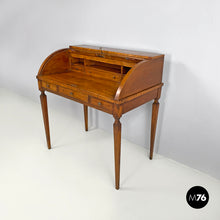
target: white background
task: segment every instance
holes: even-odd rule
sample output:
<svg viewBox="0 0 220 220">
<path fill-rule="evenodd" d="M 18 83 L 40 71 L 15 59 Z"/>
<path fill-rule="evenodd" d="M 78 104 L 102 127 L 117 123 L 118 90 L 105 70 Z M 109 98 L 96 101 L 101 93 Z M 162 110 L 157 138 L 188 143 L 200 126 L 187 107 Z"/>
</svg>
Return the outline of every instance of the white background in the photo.
<svg viewBox="0 0 220 220">
<path fill-rule="evenodd" d="M 219 94 L 220 70 L 219 66 L 220 12 L 219 14 L 220 4 L 218 0 L 156 0 L 152 1 L 146 0 L 141 1 L 115 0 L 108 1 L 100 0 L 83 0 L 79 1 L 67 0 L 40 0 L 36 1 L 24 0 L 18 1 L 0 0 L 0 86 L 5 87 L 39 102 L 39 93 L 35 76 L 41 64 L 46 57 L 55 50 L 77 44 L 84 43 L 121 48 L 161 52 L 166 54 L 163 80 L 165 84 L 162 93 L 156 141 L 156 152 L 205 172 L 220 179 L 220 164 L 219 160 L 220 150 L 220 99 Z M 123 136 L 127 139 L 146 148 L 149 148 L 149 134 L 151 107 L 151 102 L 123 116 L 122 121 Z M 82 117 L 82 106 L 54 95 L 48 95 L 49 107 L 60 109 L 67 114 L 72 114 L 72 117 Z M 95 124 L 99 127 L 112 132 L 112 116 L 93 110 L 90 113 L 90 123 Z"/>
</svg>

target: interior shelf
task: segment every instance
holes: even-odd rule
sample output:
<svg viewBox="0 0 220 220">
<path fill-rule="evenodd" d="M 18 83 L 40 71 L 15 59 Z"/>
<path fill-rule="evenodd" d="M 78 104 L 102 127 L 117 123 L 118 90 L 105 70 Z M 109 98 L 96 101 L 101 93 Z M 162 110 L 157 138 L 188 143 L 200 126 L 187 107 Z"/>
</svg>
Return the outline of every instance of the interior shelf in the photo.
<svg viewBox="0 0 220 220">
<path fill-rule="evenodd" d="M 79 58 L 72 58 L 70 62 L 71 64 L 71 70 L 74 71 L 78 71 L 91 76 L 91 75 L 95 77 L 102 77 L 102 78 L 120 82 L 123 78 L 126 73 L 131 69 L 131 67 L 127 67 L 115 64 L 103 63 L 103 62 L 85 59 Z"/>
</svg>

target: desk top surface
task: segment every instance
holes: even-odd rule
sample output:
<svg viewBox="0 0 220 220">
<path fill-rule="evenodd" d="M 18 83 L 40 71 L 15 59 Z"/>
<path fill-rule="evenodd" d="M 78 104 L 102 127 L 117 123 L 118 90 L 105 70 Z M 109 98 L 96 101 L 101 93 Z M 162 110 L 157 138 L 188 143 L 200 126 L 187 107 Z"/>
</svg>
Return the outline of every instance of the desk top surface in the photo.
<svg viewBox="0 0 220 220">
<path fill-rule="evenodd" d="M 39 76 L 39 79 L 42 79 L 48 82 L 54 83 L 67 86 L 71 89 L 71 88 L 75 89 L 75 88 L 82 92 L 88 92 L 93 94 L 94 96 L 98 97 L 104 97 L 110 100 L 113 100 L 117 89 L 120 83 L 115 81 L 108 80 L 100 78 L 96 78 L 85 74 L 80 74 L 77 72 L 68 72 L 64 73 L 52 74 L 49 75 Z"/>
</svg>

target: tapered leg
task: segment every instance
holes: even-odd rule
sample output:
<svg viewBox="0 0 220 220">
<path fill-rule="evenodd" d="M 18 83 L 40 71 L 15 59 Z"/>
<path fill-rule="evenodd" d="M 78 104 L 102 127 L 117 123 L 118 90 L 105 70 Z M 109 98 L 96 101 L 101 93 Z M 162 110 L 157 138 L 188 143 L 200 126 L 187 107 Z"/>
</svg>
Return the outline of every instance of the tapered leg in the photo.
<svg viewBox="0 0 220 220">
<path fill-rule="evenodd" d="M 84 113 L 85 127 L 85 131 L 88 131 L 88 106 L 84 104 L 83 107 L 84 105 Z"/>
<path fill-rule="evenodd" d="M 40 97 L 42 110 L 44 122 L 46 136 L 48 149 L 51 149 L 50 137 L 49 126 L 48 112 L 47 103 L 47 98 L 44 92 L 42 90 Z"/>
<path fill-rule="evenodd" d="M 152 107 L 152 113 L 151 128 L 151 133 L 150 148 L 150 159 L 154 158 L 153 157 L 154 144 L 155 138 L 156 128 L 158 115 L 159 105 L 158 99 L 155 99 Z"/>
<path fill-rule="evenodd" d="M 118 189 L 119 189 L 120 181 L 120 160 L 121 144 L 121 124 L 119 120 L 119 118 L 115 118 L 115 121 L 113 126 L 114 130 L 114 148 L 115 164 L 115 188 Z"/>
</svg>

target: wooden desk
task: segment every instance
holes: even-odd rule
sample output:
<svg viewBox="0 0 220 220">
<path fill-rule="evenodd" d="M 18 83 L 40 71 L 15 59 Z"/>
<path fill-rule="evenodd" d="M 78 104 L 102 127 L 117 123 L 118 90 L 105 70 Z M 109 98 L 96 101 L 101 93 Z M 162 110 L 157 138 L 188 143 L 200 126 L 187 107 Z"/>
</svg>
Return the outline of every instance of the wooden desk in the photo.
<svg viewBox="0 0 220 220">
<path fill-rule="evenodd" d="M 159 104 L 159 100 L 161 93 L 164 56 L 165 55 L 145 52 L 131 51 L 108 48 L 103 48 L 85 45 L 79 46 L 71 46 L 68 48 L 56 51 L 46 58 L 41 66 L 37 76 L 39 88 L 41 92 L 40 96 L 46 135 L 48 149 L 51 149 L 47 103 L 45 92 L 46 91 L 68 98 L 83 104 L 84 108 L 85 126 L 85 130 L 88 131 L 88 106 L 92 107 L 113 115 L 115 121 L 113 125 L 114 133 L 115 174 L 115 188 L 119 190 L 120 176 L 120 162 L 121 140 L 121 126 L 120 119 L 123 114 L 151 100 L 154 100 L 152 110 L 151 132 L 150 151 L 150 160 L 153 156 L 153 152 Z"/>
</svg>

